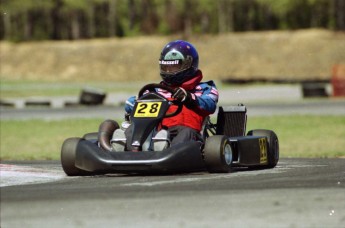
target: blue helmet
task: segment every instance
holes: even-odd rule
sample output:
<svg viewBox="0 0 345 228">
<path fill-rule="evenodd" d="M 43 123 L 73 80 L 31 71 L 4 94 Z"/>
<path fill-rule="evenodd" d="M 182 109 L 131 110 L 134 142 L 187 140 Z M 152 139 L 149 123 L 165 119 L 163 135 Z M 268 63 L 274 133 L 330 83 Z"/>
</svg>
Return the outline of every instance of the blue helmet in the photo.
<svg viewBox="0 0 345 228">
<path fill-rule="evenodd" d="M 198 53 L 194 46 L 188 42 L 180 40 L 176 40 L 169 43 L 164 47 L 161 53 L 159 61 L 160 69 L 160 74 L 164 82 L 170 85 L 179 86 L 184 82 L 196 76 L 195 74 L 198 69 L 199 59 Z"/>
</svg>

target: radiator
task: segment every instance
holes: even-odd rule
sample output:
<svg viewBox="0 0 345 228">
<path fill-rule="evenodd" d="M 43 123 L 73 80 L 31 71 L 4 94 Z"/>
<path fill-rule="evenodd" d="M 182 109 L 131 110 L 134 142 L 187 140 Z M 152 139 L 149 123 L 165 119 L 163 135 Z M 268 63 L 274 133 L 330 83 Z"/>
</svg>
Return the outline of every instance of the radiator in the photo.
<svg viewBox="0 0 345 228">
<path fill-rule="evenodd" d="M 247 111 L 245 106 L 241 104 L 237 106 L 226 106 L 224 107 L 220 106 L 219 109 L 217 119 L 217 123 L 216 134 L 219 135 L 225 135 L 231 137 L 244 136 L 246 132 L 246 127 L 247 117 L 246 113 Z"/>
</svg>

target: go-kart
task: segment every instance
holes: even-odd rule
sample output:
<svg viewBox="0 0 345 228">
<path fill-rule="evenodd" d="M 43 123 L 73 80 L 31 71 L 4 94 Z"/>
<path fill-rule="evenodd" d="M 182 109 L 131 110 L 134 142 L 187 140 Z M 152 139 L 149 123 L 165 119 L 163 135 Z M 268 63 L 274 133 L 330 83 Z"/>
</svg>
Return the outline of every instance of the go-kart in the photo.
<svg viewBox="0 0 345 228">
<path fill-rule="evenodd" d="M 69 138 L 64 141 L 61 151 L 61 162 L 64 172 L 70 176 L 92 175 L 114 173 L 161 173 L 192 172 L 206 170 L 211 173 L 226 173 L 231 171 L 233 167 L 264 168 L 274 168 L 279 160 L 279 144 L 277 136 L 273 131 L 260 129 L 249 131 L 245 136 L 247 118 L 245 106 L 241 104 L 236 106 L 219 107 L 216 124 L 211 123 L 210 118 L 205 119 L 201 133 L 202 139 L 174 145 L 170 145 L 169 135 L 160 133 L 164 130 L 161 125 L 162 119 L 178 115 L 184 104 L 172 98 L 166 98 L 155 91 L 159 89 L 174 93 L 172 88 L 160 84 L 148 84 L 141 89 L 130 117 L 132 132 L 131 137 L 117 136 L 116 132 L 122 130 L 115 120 L 105 120 L 100 126 L 98 132 L 87 133 L 81 138 Z M 169 113 L 169 106 L 175 106 L 174 111 Z M 124 146 L 115 148 L 112 143 Z M 156 147 L 156 143 L 161 146 Z"/>
</svg>

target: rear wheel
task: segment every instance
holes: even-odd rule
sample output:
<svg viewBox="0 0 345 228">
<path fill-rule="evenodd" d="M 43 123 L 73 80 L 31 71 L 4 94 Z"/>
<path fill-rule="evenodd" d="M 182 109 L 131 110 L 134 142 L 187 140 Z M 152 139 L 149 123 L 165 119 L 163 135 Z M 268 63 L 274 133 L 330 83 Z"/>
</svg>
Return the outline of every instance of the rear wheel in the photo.
<svg viewBox="0 0 345 228">
<path fill-rule="evenodd" d="M 231 165 L 233 157 L 232 149 L 229 141 L 227 137 L 223 135 L 215 135 L 208 138 L 207 139 L 205 143 L 204 154 L 204 160 L 206 164 L 207 170 L 212 173 L 227 173 L 231 171 Z"/>
<path fill-rule="evenodd" d="M 80 169 L 75 166 L 75 161 L 76 157 L 77 147 L 80 141 L 85 139 L 77 138 L 69 138 L 64 141 L 64 142 L 61 149 L 61 161 L 62 167 L 65 173 L 69 176 L 77 176 L 90 175 L 90 172 L 85 171 Z"/>
<path fill-rule="evenodd" d="M 255 129 L 257 130 L 253 130 L 249 131 L 247 135 L 258 136 L 262 136 L 267 137 L 268 147 L 267 152 L 267 156 L 268 164 L 265 166 L 268 168 L 273 168 L 277 165 L 279 158 L 279 143 L 278 138 L 274 131 L 262 129 Z"/>
</svg>

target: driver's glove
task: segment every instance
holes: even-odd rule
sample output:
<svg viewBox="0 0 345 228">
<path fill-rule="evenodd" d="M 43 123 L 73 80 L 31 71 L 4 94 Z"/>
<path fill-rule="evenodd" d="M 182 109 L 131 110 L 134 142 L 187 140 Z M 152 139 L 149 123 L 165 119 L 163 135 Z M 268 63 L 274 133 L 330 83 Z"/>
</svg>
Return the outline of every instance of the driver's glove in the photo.
<svg viewBox="0 0 345 228">
<path fill-rule="evenodd" d="M 172 97 L 181 102 L 188 108 L 192 108 L 196 106 L 197 104 L 197 102 L 195 98 L 195 95 L 192 95 L 191 93 L 180 87 L 178 88 L 176 88 L 172 96 Z"/>
</svg>

